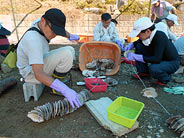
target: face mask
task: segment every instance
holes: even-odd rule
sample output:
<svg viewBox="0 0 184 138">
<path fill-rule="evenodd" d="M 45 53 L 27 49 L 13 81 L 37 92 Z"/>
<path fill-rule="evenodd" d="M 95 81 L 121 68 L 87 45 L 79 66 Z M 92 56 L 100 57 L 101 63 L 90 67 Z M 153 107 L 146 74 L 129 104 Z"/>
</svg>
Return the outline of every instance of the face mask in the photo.
<svg viewBox="0 0 184 138">
<path fill-rule="evenodd" d="M 145 46 L 149 46 L 151 42 L 150 38 L 147 39 L 142 41 L 142 42 Z"/>
<path fill-rule="evenodd" d="M 145 40 L 142 40 L 142 42 L 145 46 L 149 46 L 153 38 L 156 33 L 156 31 L 158 30 L 154 29 L 151 34 L 149 38 Z"/>
</svg>

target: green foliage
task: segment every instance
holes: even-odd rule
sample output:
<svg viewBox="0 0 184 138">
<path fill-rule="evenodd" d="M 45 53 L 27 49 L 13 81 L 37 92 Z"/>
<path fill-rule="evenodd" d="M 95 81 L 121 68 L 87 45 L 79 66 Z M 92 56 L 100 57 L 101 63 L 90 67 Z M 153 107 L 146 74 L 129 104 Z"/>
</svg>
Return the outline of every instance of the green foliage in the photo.
<svg viewBox="0 0 184 138">
<path fill-rule="evenodd" d="M 106 0 L 105 3 L 106 4 L 110 4 L 114 5 L 116 0 Z"/>
<path fill-rule="evenodd" d="M 147 14 L 148 13 L 149 3 L 150 2 L 146 2 L 142 3 L 139 1 L 133 0 L 129 0 L 127 5 L 121 7 L 120 12 L 123 14 Z"/>
<path fill-rule="evenodd" d="M 86 0 L 87 4 L 92 4 L 94 0 Z"/>
<path fill-rule="evenodd" d="M 100 8 L 100 13 L 102 13 L 106 12 L 106 8 L 107 9 L 105 4 L 101 2 L 97 2 L 94 0 L 86 0 L 85 2 L 79 1 L 76 3 L 76 5 L 78 9 L 89 8 Z"/>
</svg>

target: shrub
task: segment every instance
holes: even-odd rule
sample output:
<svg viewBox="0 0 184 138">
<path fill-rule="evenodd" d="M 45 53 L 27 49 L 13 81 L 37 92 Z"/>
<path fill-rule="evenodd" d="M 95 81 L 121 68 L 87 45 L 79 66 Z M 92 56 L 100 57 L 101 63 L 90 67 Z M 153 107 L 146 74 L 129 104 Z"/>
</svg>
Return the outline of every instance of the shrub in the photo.
<svg viewBox="0 0 184 138">
<path fill-rule="evenodd" d="M 142 3 L 139 1 L 133 0 L 129 0 L 128 4 L 121 7 L 120 12 L 123 14 L 147 14 L 148 12 L 149 6 L 149 2 L 146 2 Z"/>
</svg>

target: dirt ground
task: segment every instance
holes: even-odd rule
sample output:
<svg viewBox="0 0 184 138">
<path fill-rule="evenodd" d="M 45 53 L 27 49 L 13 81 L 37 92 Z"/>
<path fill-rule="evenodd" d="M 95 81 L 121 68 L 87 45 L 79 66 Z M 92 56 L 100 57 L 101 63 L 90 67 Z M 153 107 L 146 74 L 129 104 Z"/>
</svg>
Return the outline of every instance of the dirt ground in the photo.
<svg viewBox="0 0 184 138">
<path fill-rule="evenodd" d="M 13 76 L 17 78 L 18 83 L 15 87 L 4 92 L 4 93 L 0 98 L 0 137 L 25 138 L 115 138 L 115 136 L 109 131 L 100 126 L 93 116 L 89 112 L 85 106 L 83 106 L 74 112 L 70 114 L 66 115 L 61 118 L 57 117 L 43 123 L 34 123 L 27 117 L 27 113 L 39 105 L 42 105 L 46 103 L 56 101 L 63 98 L 63 97 L 52 95 L 49 93 L 50 89 L 47 86 L 44 90 L 38 102 L 34 102 L 32 98 L 29 102 L 25 102 L 23 93 L 22 84 L 19 80 L 20 80 L 20 76 L 16 68 L 10 73 L 4 74 L 0 72 L 1 80 L 9 76 Z M 131 76 L 134 72 L 133 67 L 130 65 L 122 63 L 119 72 L 111 77 L 115 79 L 119 82 L 118 86 L 112 87 L 108 87 L 106 92 L 102 93 L 93 93 L 91 99 L 98 99 L 102 97 L 108 97 L 114 100 L 118 97 L 122 96 L 137 100 L 143 102 L 145 106 L 141 114 L 138 119 L 139 124 L 139 128 L 130 133 L 126 135 L 121 137 L 122 138 L 143 138 L 176 138 L 179 136 L 167 128 L 165 121 L 169 116 L 161 107 L 161 106 L 152 99 L 149 99 L 142 96 L 141 91 L 144 88 L 141 82 L 132 78 Z M 175 115 L 179 114 L 184 116 L 184 104 L 183 95 L 176 95 L 165 93 L 162 88 L 154 85 L 155 80 L 151 79 L 145 79 L 143 80 L 147 88 L 151 86 L 155 88 L 158 94 L 157 100 L 172 114 Z M 76 71 L 72 70 L 73 80 L 73 89 L 78 92 L 87 87 L 83 86 L 77 86 L 76 83 L 78 81 L 83 81 L 84 77 L 82 75 L 80 71 Z M 171 83 L 170 86 L 183 86 L 184 84 L 175 83 Z M 74 45 L 76 52 L 77 57 L 78 55 L 79 45 Z M 176 77 L 184 79 L 183 73 L 182 75 L 175 75 Z M 51 48 L 56 48 L 59 46 L 54 46 Z"/>
</svg>

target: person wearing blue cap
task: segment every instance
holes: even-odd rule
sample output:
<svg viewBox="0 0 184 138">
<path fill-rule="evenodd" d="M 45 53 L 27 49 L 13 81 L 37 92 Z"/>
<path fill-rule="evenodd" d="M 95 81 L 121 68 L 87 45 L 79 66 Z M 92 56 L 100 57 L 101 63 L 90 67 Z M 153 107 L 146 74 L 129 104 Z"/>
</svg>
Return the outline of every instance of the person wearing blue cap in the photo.
<svg viewBox="0 0 184 138">
<path fill-rule="evenodd" d="M 172 80 L 171 75 L 172 74 L 179 68 L 180 62 L 179 56 L 177 51 L 175 47 L 171 41 L 168 38 L 165 33 L 156 29 L 154 24 L 153 23 L 150 18 L 146 17 L 143 17 L 139 19 L 134 23 L 133 28 L 129 35 L 131 38 L 136 37 L 136 36 L 140 38 L 135 42 L 131 43 L 125 47 L 125 51 L 129 51 L 127 55 L 127 59 L 130 60 L 135 60 L 136 62 L 136 66 L 138 74 L 134 74 L 133 77 L 135 78 L 144 77 L 148 77 L 148 76 L 152 77 L 156 79 L 156 84 L 164 86 L 169 82 Z M 135 53 L 133 53 L 129 50 L 133 48 L 135 47 Z"/>
<path fill-rule="evenodd" d="M 76 40 L 76 41 L 80 39 L 78 35 L 74 35 L 70 33 L 65 30 L 66 18 L 63 12 L 56 8 L 52 8 L 47 10 L 43 16 L 39 19 L 33 22 L 31 26 L 36 28 L 40 31 L 29 30 L 26 32 L 20 41 L 17 48 L 17 66 L 21 75 L 24 77 L 25 82 L 38 84 L 42 83 L 47 86 L 55 90 L 61 94 L 61 95 L 65 96 L 73 108 L 82 106 L 79 100 L 78 95 L 74 90 L 70 88 L 58 79 L 54 79 L 52 76 L 53 73 L 58 77 L 62 76 L 68 73 L 72 67 L 75 56 L 75 52 L 73 47 L 69 46 L 64 47 L 49 51 L 49 41 L 58 35 L 68 38 L 70 40 Z"/>
</svg>

